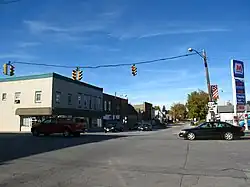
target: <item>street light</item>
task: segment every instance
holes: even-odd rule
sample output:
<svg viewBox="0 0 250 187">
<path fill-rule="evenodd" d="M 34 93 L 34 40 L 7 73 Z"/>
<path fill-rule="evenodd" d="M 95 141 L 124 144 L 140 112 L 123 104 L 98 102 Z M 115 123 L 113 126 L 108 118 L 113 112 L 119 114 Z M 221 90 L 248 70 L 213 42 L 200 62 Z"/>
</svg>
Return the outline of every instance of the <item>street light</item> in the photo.
<svg viewBox="0 0 250 187">
<path fill-rule="evenodd" d="M 205 50 L 202 50 L 202 52 L 198 52 L 198 51 L 192 48 L 188 48 L 189 53 L 190 52 L 194 52 L 200 56 L 200 58 L 201 56 L 204 62 L 205 71 L 206 75 L 207 86 L 209 97 L 209 102 L 212 102 L 213 101 L 211 93 L 211 89 L 210 80 L 209 73 L 208 69 L 207 58 Z"/>
</svg>

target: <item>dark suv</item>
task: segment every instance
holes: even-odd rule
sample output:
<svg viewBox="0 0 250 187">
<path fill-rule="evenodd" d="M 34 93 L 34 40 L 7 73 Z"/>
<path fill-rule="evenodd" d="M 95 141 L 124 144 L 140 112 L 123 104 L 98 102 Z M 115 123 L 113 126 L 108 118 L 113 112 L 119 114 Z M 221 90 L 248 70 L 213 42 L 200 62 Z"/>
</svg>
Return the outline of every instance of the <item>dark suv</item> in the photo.
<svg viewBox="0 0 250 187">
<path fill-rule="evenodd" d="M 120 123 L 107 123 L 107 125 L 105 125 L 104 130 L 105 133 L 110 132 L 123 132 L 124 130 L 124 126 Z"/>
</svg>

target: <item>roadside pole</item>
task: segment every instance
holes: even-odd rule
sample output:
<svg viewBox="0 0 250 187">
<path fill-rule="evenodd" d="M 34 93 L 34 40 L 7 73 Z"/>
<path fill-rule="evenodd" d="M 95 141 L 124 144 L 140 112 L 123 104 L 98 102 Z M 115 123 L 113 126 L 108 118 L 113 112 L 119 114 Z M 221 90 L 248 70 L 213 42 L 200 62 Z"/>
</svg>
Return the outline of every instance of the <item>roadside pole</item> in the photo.
<svg viewBox="0 0 250 187">
<path fill-rule="evenodd" d="M 212 121 L 216 120 L 215 119 L 214 113 L 212 109 L 212 108 L 214 105 L 213 99 L 211 91 L 210 77 L 209 74 L 207 59 L 206 51 L 203 49 L 202 51 L 202 55 L 204 62 L 205 71 L 207 84 L 208 93 L 209 97 L 209 101 L 208 106 L 209 106 L 208 110 L 210 114 L 211 118 Z"/>
</svg>

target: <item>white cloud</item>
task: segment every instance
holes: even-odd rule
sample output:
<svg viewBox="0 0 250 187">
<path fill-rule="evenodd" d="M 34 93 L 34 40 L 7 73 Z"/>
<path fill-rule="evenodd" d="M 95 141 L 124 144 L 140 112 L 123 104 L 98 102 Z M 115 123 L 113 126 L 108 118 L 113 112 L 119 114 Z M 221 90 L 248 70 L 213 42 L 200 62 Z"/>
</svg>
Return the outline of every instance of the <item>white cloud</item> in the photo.
<svg viewBox="0 0 250 187">
<path fill-rule="evenodd" d="M 37 57 L 34 56 L 26 53 L 16 52 L 12 53 L 6 53 L 0 54 L 0 59 L 16 60 L 33 60 L 37 58 Z"/>
<path fill-rule="evenodd" d="M 81 49 L 85 48 L 84 49 L 84 50 L 88 49 L 87 50 L 99 51 L 103 51 L 116 52 L 120 51 L 121 50 L 117 48 L 113 48 L 108 46 L 101 45 L 89 44 L 85 44 L 78 47 Z"/>
<path fill-rule="evenodd" d="M 137 38 L 138 39 L 148 38 L 160 36 L 171 35 L 195 34 L 200 33 L 210 33 L 227 32 L 232 31 L 226 27 L 220 26 L 206 25 L 194 23 L 181 22 L 175 23 L 174 24 L 162 22 L 155 21 L 151 23 L 136 23 L 129 25 L 125 27 L 115 28 L 111 31 L 109 35 L 116 38 L 120 39 L 120 40 Z"/>
<path fill-rule="evenodd" d="M 230 31 L 230 30 L 222 28 L 208 28 L 206 29 L 179 29 L 160 32 L 152 33 L 147 34 L 139 36 L 139 38 L 146 38 L 165 35 L 169 35 L 186 34 L 193 34 L 197 33 L 212 32 L 226 32 Z"/>
<path fill-rule="evenodd" d="M 38 42 L 22 42 L 17 45 L 22 48 L 33 47 L 40 45 L 42 44 Z"/>
</svg>

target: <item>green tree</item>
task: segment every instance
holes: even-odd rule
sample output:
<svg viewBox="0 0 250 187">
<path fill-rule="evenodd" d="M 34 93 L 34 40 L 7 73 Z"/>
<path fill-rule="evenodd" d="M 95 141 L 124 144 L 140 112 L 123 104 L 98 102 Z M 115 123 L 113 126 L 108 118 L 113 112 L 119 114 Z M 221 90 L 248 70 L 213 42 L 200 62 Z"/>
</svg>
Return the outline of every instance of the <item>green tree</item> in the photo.
<svg viewBox="0 0 250 187">
<path fill-rule="evenodd" d="M 185 105 L 180 103 L 175 103 L 171 106 L 170 113 L 173 117 L 175 119 L 182 120 L 186 118 L 187 114 L 187 110 Z"/>
<path fill-rule="evenodd" d="M 197 90 L 199 91 L 190 92 L 192 93 L 188 94 L 188 97 L 186 106 L 188 110 L 188 114 L 189 118 L 196 118 L 199 120 L 205 119 L 208 111 L 208 107 L 207 106 L 209 99 L 209 97 L 207 93 L 201 90 Z"/>
<path fill-rule="evenodd" d="M 160 106 L 154 106 L 154 109 L 160 111 L 161 111 Z"/>
</svg>

